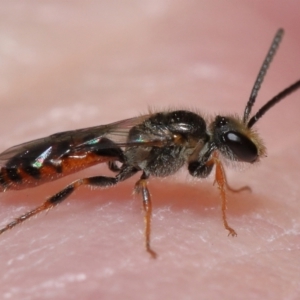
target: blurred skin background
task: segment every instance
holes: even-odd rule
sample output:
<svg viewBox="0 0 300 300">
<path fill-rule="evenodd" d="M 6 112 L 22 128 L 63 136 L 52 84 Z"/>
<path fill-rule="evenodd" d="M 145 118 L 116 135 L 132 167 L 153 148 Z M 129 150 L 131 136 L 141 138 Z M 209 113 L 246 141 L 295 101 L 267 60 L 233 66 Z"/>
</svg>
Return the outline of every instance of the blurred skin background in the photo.
<svg viewBox="0 0 300 300">
<path fill-rule="evenodd" d="M 209 119 L 218 113 L 242 114 L 253 84 L 276 30 L 280 27 L 285 28 L 285 36 L 259 94 L 253 113 L 273 96 L 300 78 L 299 46 L 299 4 L 294 1 L 276 1 L 260 3 L 249 1 L 141 1 L 40 1 L 4 3 L 0 4 L 0 83 L 1 151 L 14 145 L 57 132 L 109 123 L 146 113 L 148 109 L 183 108 L 195 110 Z M 248 299 L 296 299 L 300 292 L 299 279 L 300 222 L 298 177 L 300 170 L 299 157 L 299 91 L 266 114 L 256 125 L 268 149 L 268 156 L 262 163 L 242 171 L 226 167 L 229 183 L 235 187 L 250 185 L 252 193 L 228 194 L 228 222 L 239 233 L 237 238 L 228 237 L 222 224 L 218 190 L 212 185 L 213 177 L 205 181 L 192 181 L 185 171 L 172 178 L 162 180 L 152 179 L 149 183 L 153 204 L 152 247 L 158 252 L 159 258 L 153 262 L 144 249 L 142 204 L 140 198 L 132 195 L 132 189 L 138 176 L 112 189 L 91 191 L 83 188 L 57 208 L 11 231 L 0 237 L 0 299 L 73 299 L 75 294 L 79 299 L 162 299 L 239 299 L 241 295 Z M 37 188 L 2 194 L 0 204 L 0 221 L 2 225 L 39 204 L 73 180 L 88 176 L 109 174 L 105 165 L 96 167 Z"/>
</svg>

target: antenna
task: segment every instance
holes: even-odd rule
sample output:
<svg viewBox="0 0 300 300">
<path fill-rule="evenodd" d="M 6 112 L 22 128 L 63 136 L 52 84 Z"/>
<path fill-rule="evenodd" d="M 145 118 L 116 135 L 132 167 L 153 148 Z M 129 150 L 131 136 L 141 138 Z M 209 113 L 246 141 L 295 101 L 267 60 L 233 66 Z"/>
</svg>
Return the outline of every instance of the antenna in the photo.
<svg viewBox="0 0 300 300">
<path fill-rule="evenodd" d="M 287 96 L 295 91 L 299 88 L 300 88 L 300 80 L 299 80 L 284 90 L 282 91 L 270 100 L 262 107 L 258 110 L 258 111 L 249 121 L 247 125 L 248 128 L 250 128 L 271 108 Z"/>
<path fill-rule="evenodd" d="M 264 61 L 262 65 L 251 92 L 250 97 L 245 108 L 244 114 L 243 121 L 246 124 L 256 99 L 257 95 L 265 76 L 267 71 L 274 56 L 282 39 L 284 33 L 284 29 L 279 29 L 276 34 L 273 40 L 270 48 Z M 280 101 L 279 99 L 276 103 Z"/>
</svg>

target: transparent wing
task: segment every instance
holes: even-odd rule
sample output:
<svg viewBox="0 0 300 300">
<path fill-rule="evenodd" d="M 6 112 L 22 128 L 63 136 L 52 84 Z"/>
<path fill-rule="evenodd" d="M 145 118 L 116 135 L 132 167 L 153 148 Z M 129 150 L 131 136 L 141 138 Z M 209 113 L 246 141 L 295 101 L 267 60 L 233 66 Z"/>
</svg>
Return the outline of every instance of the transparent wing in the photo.
<svg viewBox="0 0 300 300">
<path fill-rule="evenodd" d="M 98 150 L 107 147 L 107 143 L 101 143 L 102 138 L 106 138 L 110 140 L 116 145 L 120 147 L 127 147 L 141 145 L 147 145 L 152 146 L 158 143 L 162 144 L 170 138 L 166 133 L 161 131 L 157 133 L 141 133 L 129 141 L 128 138 L 128 134 L 131 128 L 142 123 L 150 116 L 145 114 L 144 116 L 128 119 L 110 124 L 71 131 L 66 131 L 28 142 L 9 148 L 0 154 L 0 165 L 7 167 L 15 167 L 27 165 L 41 164 L 47 161 L 53 161 L 61 159 L 64 155 L 80 155 L 89 152 Z"/>
</svg>

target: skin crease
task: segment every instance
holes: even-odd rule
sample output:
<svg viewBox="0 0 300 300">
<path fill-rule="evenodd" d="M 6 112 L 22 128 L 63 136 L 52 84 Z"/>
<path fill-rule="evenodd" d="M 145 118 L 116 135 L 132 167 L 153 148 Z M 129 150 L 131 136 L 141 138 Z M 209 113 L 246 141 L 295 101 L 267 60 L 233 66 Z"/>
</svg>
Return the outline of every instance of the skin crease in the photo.
<svg viewBox="0 0 300 300">
<path fill-rule="evenodd" d="M 0 299 L 75 299 L 124 299 L 240 299 L 242 294 L 244 299 L 297 299 L 300 293 L 300 215 L 298 178 L 300 173 L 299 153 L 300 141 L 298 130 L 299 126 L 300 90 L 266 114 L 256 126 L 267 147 L 268 157 L 256 166 L 247 167 L 242 171 L 226 167 L 228 180 L 232 187 L 251 186 L 252 192 L 228 193 L 228 223 L 239 233 L 236 238 L 228 237 L 222 224 L 218 191 L 213 185 L 213 176 L 204 181 L 191 180 L 186 171 L 165 180 L 153 179 L 148 183 L 153 202 L 152 247 L 159 255 L 156 261 L 151 259 L 143 248 L 143 216 L 141 212 L 142 202 L 138 196 L 132 196 L 132 190 L 138 175 L 112 189 L 90 191 L 84 187 L 55 209 L 0 236 Z M 0 84 L 1 150 L 20 143 L 61 131 L 108 123 L 145 113 L 148 107 L 160 108 L 177 107 L 194 108 L 208 115 L 235 113 L 242 113 L 258 71 L 277 29 L 283 26 L 286 34 L 267 76 L 253 111 L 254 112 L 273 96 L 300 78 L 299 47 L 299 3 L 292 1 L 264 3 L 225 1 L 156 1 L 137 1 L 130 7 L 119 1 L 89 2 L 83 5 L 80 1 L 23 4 L 1 4 L 0 41 L 1 79 Z M 3 225 L 25 212 L 41 204 L 45 198 L 58 191 L 71 181 L 81 177 L 108 174 L 106 166 L 98 166 L 66 178 L 32 189 L 1 194 L 0 220 Z"/>
</svg>

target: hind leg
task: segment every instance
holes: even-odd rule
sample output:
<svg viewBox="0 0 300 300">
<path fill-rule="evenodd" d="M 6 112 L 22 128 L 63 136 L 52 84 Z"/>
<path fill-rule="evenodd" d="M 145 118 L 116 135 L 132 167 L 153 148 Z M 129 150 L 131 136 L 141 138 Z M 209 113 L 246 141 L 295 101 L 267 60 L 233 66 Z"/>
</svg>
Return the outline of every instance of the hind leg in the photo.
<svg viewBox="0 0 300 300">
<path fill-rule="evenodd" d="M 81 186 L 96 187 L 103 188 L 112 186 L 117 184 L 118 182 L 123 181 L 134 175 L 138 170 L 132 167 L 124 167 L 121 171 L 116 177 L 112 177 L 98 176 L 80 179 L 73 182 L 57 193 L 48 199 L 40 206 L 22 215 L 2 228 L 0 231 L 0 235 L 6 231 L 20 224 L 41 212 L 52 208 L 62 202 L 70 196 L 75 190 Z"/>
</svg>

